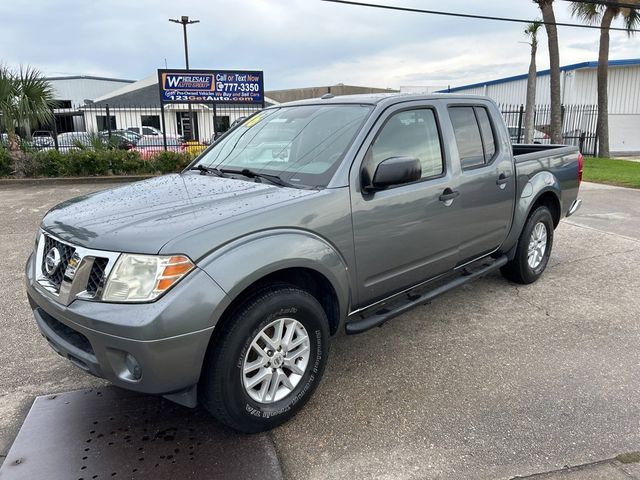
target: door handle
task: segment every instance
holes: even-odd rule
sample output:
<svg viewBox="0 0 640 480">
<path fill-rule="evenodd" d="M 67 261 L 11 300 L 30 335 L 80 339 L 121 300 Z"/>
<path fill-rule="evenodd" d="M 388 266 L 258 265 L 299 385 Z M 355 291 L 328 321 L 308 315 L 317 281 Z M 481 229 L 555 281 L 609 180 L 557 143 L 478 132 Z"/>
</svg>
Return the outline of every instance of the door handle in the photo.
<svg viewBox="0 0 640 480">
<path fill-rule="evenodd" d="M 447 187 L 439 197 L 440 202 L 445 202 L 445 204 L 449 205 L 452 200 L 456 198 L 460 195 L 459 191 L 455 191 Z M 446 203 L 449 202 L 448 204 Z"/>
<path fill-rule="evenodd" d="M 496 181 L 496 184 L 500 186 L 505 184 L 509 181 L 510 175 L 504 174 L 506 173 L 501 173 Z"/>
</svg>

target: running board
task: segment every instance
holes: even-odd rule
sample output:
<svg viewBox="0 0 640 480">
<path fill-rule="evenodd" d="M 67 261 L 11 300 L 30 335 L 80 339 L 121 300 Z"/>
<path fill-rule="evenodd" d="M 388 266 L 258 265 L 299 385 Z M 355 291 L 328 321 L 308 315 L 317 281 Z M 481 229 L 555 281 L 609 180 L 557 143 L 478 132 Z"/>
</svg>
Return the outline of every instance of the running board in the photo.
<svg viewBox="0 0 640 480">
<path fill-rule="evenodd" d="M 406 295 L 408 301 L 391 310 L 387 309 L 383 307 L 373 314 L 364 318 L 347 323 L 345 327 L 347 334 L 356 334 L 364 332 L 370 329 L 383 324 L 387 321 L 415 307 L 425 303 L 446 292 L 494 271 L 505 265 L 508 261 L 508 257 L 503 255 L 490 264 L 478 269 L 471 270 L 465 270 L 461 276 L 456 277 L 450 281 L 420 295 L 416 297 L 410 293 Z"/>
</svg>

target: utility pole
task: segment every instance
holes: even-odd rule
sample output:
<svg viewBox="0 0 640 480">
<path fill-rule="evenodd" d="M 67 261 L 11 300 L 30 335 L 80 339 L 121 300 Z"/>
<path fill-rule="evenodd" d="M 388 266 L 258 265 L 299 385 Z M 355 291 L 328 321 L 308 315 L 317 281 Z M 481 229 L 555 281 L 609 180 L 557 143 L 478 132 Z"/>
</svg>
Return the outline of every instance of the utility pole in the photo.
<svg viewBox="0 0 640 480">
<path fill-rule="evenodd" d="M 197 20 L 190 20 L 188 16 L 181 16 L 180 19 L 169 19 L 169 21 L 174 23 L 181 24 L 183 27 L 184 49 L 185 53 L 185 61 L 186 69 L 189 70 L 188 38 L 187 35 L 187 25 L 198 23 L 201 21 Z M 191 102 L 188 105 L 190 128 L 190 135 L 193 136 L 194 131 L 194 127 L 192 107 Z M 185 140 L 189 140 L 192 138 L 185 138 Z M 183 131 L 184 134 L 184 128 Z"/>
</svg>

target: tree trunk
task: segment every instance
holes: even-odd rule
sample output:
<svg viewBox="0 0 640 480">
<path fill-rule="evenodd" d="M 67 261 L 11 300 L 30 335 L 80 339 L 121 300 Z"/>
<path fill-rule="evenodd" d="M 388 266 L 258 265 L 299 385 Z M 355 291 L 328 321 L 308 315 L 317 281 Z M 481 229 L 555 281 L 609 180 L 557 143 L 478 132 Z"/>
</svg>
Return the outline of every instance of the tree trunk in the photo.
<svg viewBox="0 0 640 480">
<path fill-rule="evenodd" d="M 608 29 L 617 13 L 615 9 L 607 7 L 603 15 L 601 25 L 597 78 L 597 92 L 598 114 L 596 132 L 598 140 L 598 156 L 607 158 L 610 157 L 609 142 L 608 113 L 608 64 L 609 52 L 610 34 Z"/>
<path fill-rule="evenodd" d="M 550 83 L 551 105 L 551 113 L 550 130 L 551 142 L 555 144 L 562 143 L 562 126 L 560 72 L 560 64 L 558 38 L 556 22 L 553 7 L 553 0 L 542 0 L 538 2 L 541 10 L 547 34 L 550 62 Z"/>
<path fill-rule="evenodd" d="M 536 90 L 536 63 L 537 43 L 537 39 L 533 36 L 531 46 L 531 58 L 528 75 L 526 101 L 524 122 L 525 130 L 524 143 L 533 143 L 534 139 L 535 104 Z"/>
<path fill-rule="evenodd" d="M 18 178 L 25 177 L 25 158 L 26 158 L 25 154 L 21 149 L 18 138 L 14 130 L 10 130 L 7 132 L 8 138 L 8 146 L 9 154 L 11 159 L 11 163 L 12 173 Z"/>
</svg>

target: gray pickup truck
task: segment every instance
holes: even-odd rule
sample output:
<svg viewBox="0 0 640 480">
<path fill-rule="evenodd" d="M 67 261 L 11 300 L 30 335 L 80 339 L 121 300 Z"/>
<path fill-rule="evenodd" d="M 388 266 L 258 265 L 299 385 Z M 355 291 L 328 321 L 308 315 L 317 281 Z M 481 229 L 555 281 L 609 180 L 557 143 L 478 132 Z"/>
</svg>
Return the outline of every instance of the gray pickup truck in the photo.
<svg viewBox="0 0 640 480">
<path fill-rule="evenodd" d="M 155 394 L 192 407 L 200 403 L 223 423 L 243 432 L 260 432 L 283 423 L 302 407 L 317 386 L 327 362 L 330 337 L 338 332 L 361 333 L 450 289 L 498 269 L 511 281 L 533 283 L 546 268 L 559 219 L 576 212 L 583 160 L 576 147 L 556 145 L 513 145 L 496 104 L 484 97 L 393 95 L 326 97 L 271 107 L 250 117 L 217 140 L 182 173 L 163 176 L 68 200 L 51 209 L 43 220 L 26 267 L 27 292 L 38 327 L 53 349 L 77 366 L 120 387 Z"/>
</svg>

